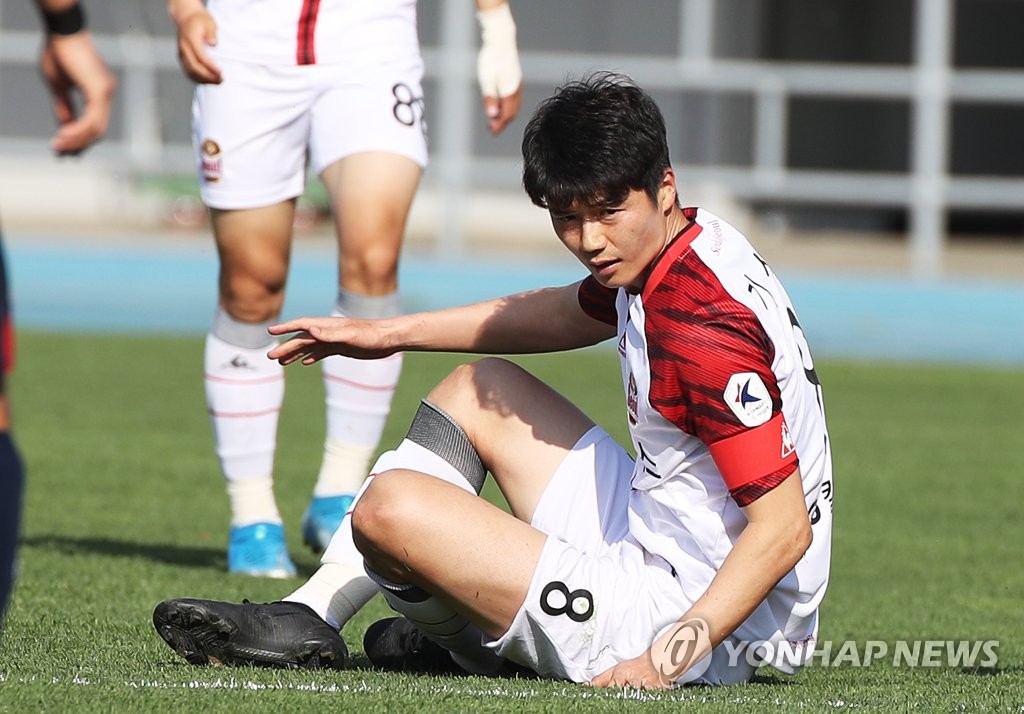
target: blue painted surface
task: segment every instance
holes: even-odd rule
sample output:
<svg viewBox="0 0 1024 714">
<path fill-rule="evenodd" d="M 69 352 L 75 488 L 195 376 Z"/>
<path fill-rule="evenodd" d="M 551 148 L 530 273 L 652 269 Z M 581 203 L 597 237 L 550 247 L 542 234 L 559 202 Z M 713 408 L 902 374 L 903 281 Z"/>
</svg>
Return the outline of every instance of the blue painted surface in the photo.
<svg viewBox="0 0 1024 714">
<path fill-rule="evenodd" d="M 928 283 L 873 277 L 842 277 L 782 272 L 782 276 L 816 356 L 1024 366 L 1024 286 L 1012 283 L 951 281 Z M 89 244 L 83 241 L 41 241 L 9 236 L 7 255 L 17 325 L 27 329 L 95 332 L 197 334 L 205 333 L 215 306 L 217 262 L 211 242 L 204 240 L 111 244 Z M 418 310 L 461 304 L 526 289 L 571 282 L 583 274 L 570 258 L 545 264 L 534 260 L 464 260 L 455 264 L 407 253 L 400 274 L 405 309 Z M 284 316 L 326 314 L 333 305 L 335 274 L 333 247 L 296 243 Z"/>
</svg>

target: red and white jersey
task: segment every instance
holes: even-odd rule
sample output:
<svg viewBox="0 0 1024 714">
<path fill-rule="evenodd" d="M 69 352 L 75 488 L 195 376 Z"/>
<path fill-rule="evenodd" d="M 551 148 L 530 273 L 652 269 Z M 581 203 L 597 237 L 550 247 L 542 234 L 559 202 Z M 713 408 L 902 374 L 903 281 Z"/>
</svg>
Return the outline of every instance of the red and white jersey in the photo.
<svg viewBox="0 0 1024 714">
<path fill-rule="evenodd" d="M 799 468 L 815 538 L 807 553 L 735 634 L 746 641 L 790 642 L 793 648 L 816 637 L 818 605 L 826 589 L 830 561 L 832 478 L 830 450 L 820 389 L 811 356 L 789 297 L 772 271 L 738 230 L 704 210 L 689 208 L 683 211 L 692 222 L 660 255 L 640 295 L 605 288 L 590 276 L 580 285 L 580 304 L 590 316 L 616 325 L 630 433 L 636 455 L 629 519 L 632 536 L 647 550 L 670 563 L 690 603 L 703 595 L 748 521 L 740 507 L 757 499 Z"/>
<path fill-rule="evenodd" d="M 416 10 L 416 0 L 208 0 L 207 9 L 216 21 L 218 43 L 209 49 L 213 56 L 266 65 L 300 65 L 342 63 L 359 64 L 419 55 Z"/>
</svg>

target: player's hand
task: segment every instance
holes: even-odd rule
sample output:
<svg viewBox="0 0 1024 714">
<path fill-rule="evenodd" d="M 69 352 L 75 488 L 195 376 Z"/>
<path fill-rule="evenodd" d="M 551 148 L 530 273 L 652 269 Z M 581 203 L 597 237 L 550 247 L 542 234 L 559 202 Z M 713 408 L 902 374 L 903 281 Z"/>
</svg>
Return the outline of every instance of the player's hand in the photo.
<svg viewBox="0 0 1024 714">
<path fill-rule="evenodd" d="M 295 334 L 271 350 L 267 356 L 285 366 L 297 362 L 307 366 L 333 355 L 341 355 L 361 359 L 375 359 L 390 356 L 399 350 L 388 341 L 385 331 L 379 328 L 382 320 L 358 320 L 341 317 L 321 317 L 317 318 L 300 318 L 270 326 L 267 330 L 273 335 Z"/>
<path fill-rule="evenodd" d="M 521 82 L 518 88 L 513 94 L 506 96 L 483 96 L 484 110 L 488 120 L 489 129 L 493 135 L 499 134 L 517 115 L 521 106 L 523 89 Z"/>
<path fill-rule="evenodd" d="M 480 10 L 477 14 L 481 27 L 481 45 L 477 61 L 477 74 L 490 131 L 495 135 L 501 132 L 517 114 L 521 106 L 523 89 L 522 74 L 516 40 L 516 27 L 507 3 L 504 3 L 492 9 Z"/>
<path fill-rule="evenodd" d="M 597 687 L 628 687 L 648 689 L 664 689 L 671 686 L 671 682 L 666 682 L 654 665 L 649 653 L 646 652 L 638 657 L 618 663 L 608 670 L 596 676 L 588 684 Z"/>
<path fill-rule="evenodd" d="M 40 59 L 40 69 L 51 93 L 54 114 L 60 126 L 50 143 L 52 148 L 58 155 L 77 155 L 104 135 L 109 123 L 113 95 L 118 83 L 99 54 L 88 31 L 81 31 L 71 35 L 51 35 L 43 49 Z M 79 114 L 72 96 L 76 90 L 81 94 L 82 108 Z"/>
<path fill-rule="evenodd" d="M 209 54 L 207 47 L 217 45 L 217 31 L 216 22 L 206 10 L 197 10 L 178 21 L 178 52 L 180 64 L 187 77 L 200 84 L 219 84 L 222 80 L 221 69 Z"/>
</svg>

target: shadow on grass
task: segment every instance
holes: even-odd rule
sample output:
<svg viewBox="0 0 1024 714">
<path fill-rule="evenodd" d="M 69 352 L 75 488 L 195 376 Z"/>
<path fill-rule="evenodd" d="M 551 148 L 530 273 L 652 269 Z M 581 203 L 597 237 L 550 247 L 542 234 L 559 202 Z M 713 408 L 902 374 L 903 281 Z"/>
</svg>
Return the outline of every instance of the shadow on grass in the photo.
<svg viewBox="0 0 1024 714">
<path fill-rule="evenodd" d="M 983 677 L 992 677 L 1009 674 L 1019 674 L 1024 672 L 1024 666 L 1018 665 L 1011 665 L 1008 666 L 961 668 L 959 672 L 963 675 Z"/>
<path fill-rule="evenodd" d="M 146 544 L 135 541 L 124 541 L 99 537 L 85 537 L 79 538 L 57 535 L 28 536 L 21 540 L 21 547 L 46 549 L 69 555 L 96 554 L 123 557 L 141 557 L 155 562 L 192 567 L 212 569 L 223 572 L 226 568 L 226 553 L 224 547 L 185 547 L 174 545 Z"/>
</svg>

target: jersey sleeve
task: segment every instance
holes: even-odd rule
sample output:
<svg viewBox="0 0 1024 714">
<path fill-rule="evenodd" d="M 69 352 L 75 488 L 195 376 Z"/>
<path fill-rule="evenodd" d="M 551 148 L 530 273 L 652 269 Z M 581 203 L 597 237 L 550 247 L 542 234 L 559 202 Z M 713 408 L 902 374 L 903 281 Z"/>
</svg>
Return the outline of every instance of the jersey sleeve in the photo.
<svg viewBox="0 0 1024 714">
<path fill-rule="evenodd" d="M 646 302 L 651 383 L 650 394 L 651 406 L 676 427 L 706 443 L 727 487 L 739 505 L 747 505 L 778 485 L 798 467 L 797 455 L 782 413 L 781 392 L 772 368 L 775 347 L 754 312 L 730 295 L 706 266 L 691 254 L 676 261 Z"/>
<path fill-rule="evenodd" d="M 601 285 L 593 276 L 589 276 L 580 283 L 578 291 L 579 304 L 585 313 L 594 319 L 612 326 L 617 326 L 617 314 L 615 306 L 618 290 Z"/>
</svg>

